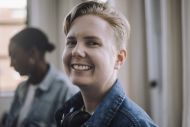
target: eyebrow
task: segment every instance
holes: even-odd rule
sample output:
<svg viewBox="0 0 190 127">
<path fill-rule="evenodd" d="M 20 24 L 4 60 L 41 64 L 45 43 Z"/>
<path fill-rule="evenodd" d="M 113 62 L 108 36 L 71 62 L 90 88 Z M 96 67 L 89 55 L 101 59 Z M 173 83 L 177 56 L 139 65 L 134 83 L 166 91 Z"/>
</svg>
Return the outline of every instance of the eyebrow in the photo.
<svg viewBox="0 0 190 127">
<path fill-rule="evenodd" d="M 83 38 L 89 40 L 94 39 L 92 40 L 96 39 L 94 40 L 100 40 L 98 37 L 94 36 L 87 36 Z"/>
<path fill-rule="evenodd" d="M 87 36 L 83 37 L 83 39 L 88 40 L 96 40 L 101 41 L 101 39 L 95 36 Z M 65 39 L 71 40 L 75 40 L 77 38 L 73 36 L 69 36 Z"/>
</svg>

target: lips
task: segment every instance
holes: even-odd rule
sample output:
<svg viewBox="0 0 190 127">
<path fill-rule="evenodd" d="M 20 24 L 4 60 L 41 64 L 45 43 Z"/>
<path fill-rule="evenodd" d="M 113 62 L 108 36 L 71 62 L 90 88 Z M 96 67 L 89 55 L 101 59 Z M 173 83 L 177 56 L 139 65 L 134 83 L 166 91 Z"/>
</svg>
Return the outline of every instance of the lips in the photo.
<svg viewBox="0 0 190 127">
<path fill-rule="evenodd" d="M 93 66 L 81 64 L 73 64 L 71 65 L 72 69 L 79 71 L 87 71 L 93 68 L 91 67 Z"/>
</svg>

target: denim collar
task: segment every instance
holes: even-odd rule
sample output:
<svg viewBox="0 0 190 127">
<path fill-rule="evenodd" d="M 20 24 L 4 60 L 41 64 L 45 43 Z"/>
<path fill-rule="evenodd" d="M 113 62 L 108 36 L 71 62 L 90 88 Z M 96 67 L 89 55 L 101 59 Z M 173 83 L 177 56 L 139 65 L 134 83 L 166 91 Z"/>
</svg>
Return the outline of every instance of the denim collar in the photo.
<svg viewBox="0 0 190 127">
<path fill-rule="evenodd" d="M 118 81 L 120 80 L 116 80 L 116 81 L 110 90 L 104 98 L 102 102 L 99 104 L 94 113 L 90 118 L 82 127 L 88 126 L 93 127 L 104 127 L 109 126 L 114 116 L 120 107 L 124 100 L 126 96 L 125 97 L 125 92 L 124 92 L 120 82 Z M 80 92 L 79 92 L 68 101 L 63 107 L 64 111 L 62 112 L 64 113 L 62 117 L 63 119 L 64 114 L 68 114 L 66 113 L 71 112 L 74 110 L 79 110 L 84 104 L 82 97 Z"/>
<path fill-rule="evenodd" d="M 109 126 L 113 118 L 121 105 L 125 98 L 125 92 L 124 92 L 120 82 L 117 80 L 114 84 L 111 89 L 100 104 L 99 105 L 94 113 L 91 117 L 84 125 L 85 126 L 89 126 L 93 127 L 97 126 L 100 127 L 104 127 Z"/>
</svg>

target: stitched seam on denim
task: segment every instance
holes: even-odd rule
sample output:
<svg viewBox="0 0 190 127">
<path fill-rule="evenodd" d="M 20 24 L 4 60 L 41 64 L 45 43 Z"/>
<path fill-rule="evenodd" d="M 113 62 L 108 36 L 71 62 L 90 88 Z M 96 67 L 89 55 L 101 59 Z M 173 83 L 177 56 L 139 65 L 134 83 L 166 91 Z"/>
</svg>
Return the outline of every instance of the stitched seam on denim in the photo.
<svg viewBox="0 0 190 127">
<path fill-rule="evenodd" d="M 105 113 L 108 115 L 106 115 L 104 123 L 106 126 L 110 125 L 110 124 L 114 117 L 117 112 L 122 104 L 125 98 L 125 95 L 124 97 L 120 96 L 119 97 L 118 96 L 116 100 L 118 100 L 114 102 L 116 103 L 112 104 L 115 106 L 111 108 L 108 112 L 109 113 Z"/>
<path fill-rule="evenodd" d="M 128 120 L 132 122 L 130 123 L 132 123 L 134 127 L 140 127 L 140 126 L 137 119 L 133 116 L 135 115 L 133 115 L 129 112 L 127 110 L 123 111 L 124 110 L 119 110 L 119 112 L 123 113 L 128 119 Z"/>
</svg>

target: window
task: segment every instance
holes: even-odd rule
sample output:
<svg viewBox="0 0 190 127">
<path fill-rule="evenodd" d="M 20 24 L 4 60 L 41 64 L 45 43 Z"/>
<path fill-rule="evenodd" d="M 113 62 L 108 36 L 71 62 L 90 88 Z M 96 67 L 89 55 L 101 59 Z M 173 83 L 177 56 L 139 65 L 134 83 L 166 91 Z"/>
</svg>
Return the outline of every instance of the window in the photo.
<svg viewBox="0 0 190 127">
<path fill-rule="evenodd" d="M 27 11 L 26 7 L 27 3 L 27 0 L 0 0 L 0 96 L 12 93 L 16 88 L 19 82 L 24 79 L 13 69 L 15 68 L 10 67 L 10 60 L 8 54 L 8 46 L 10 37 L 12 36 L 26 26 L 27 16 Z"/>
</svg>

